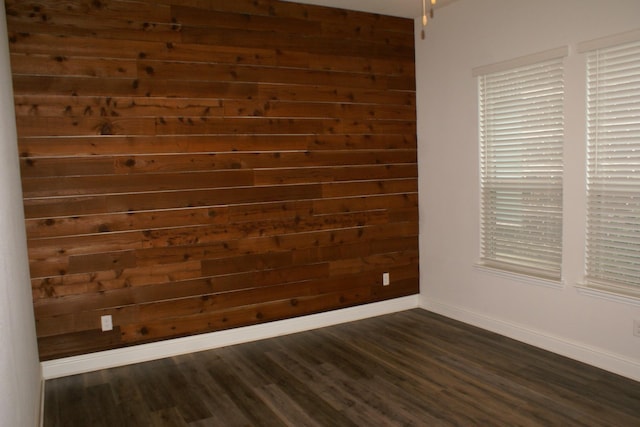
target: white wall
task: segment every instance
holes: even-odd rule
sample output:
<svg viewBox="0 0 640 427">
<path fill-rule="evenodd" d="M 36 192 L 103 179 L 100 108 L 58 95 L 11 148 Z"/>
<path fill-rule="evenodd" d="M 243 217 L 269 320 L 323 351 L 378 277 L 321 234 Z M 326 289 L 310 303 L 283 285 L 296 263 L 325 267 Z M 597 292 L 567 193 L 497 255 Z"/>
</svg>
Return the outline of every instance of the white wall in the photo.
<svg viewBox="0 0 640 427">
<path fill-rule="evenodd" d="M 632 336 L 633 319 L 640 319 L 640 301 L 615 301 L 588 295 L 576 288 L 583 278 L 585 209 L 585 57 L 575 51 L 577 43 L 640 28 L 640 0 L 459 0 L 439 10 L 427 29 L 425 41 L 420 39 L 420 23 L 416 21 L 416 50 L 420 184 L 421 264 L 421 303 L 424 307 L 601 367 L 640 380 L 640 337 Z M 479 177 L 477 83 L 472 76 L 473 68 L 563 46 L 570 46 L 570 55 L 566 58 L 564 216 L 563 287 L 555 288 L 489 273 L 473 267 L 479 258 Z"/>
<path fill-rule="evenodd" d="M 32 306 L 25 233 L 15 125 L 5 12 L 3 5 L 0 9 L 0 426 L 35 426 L 39 424 L 41 373 L 37 350 L 34 318 Z"/>
</svg>

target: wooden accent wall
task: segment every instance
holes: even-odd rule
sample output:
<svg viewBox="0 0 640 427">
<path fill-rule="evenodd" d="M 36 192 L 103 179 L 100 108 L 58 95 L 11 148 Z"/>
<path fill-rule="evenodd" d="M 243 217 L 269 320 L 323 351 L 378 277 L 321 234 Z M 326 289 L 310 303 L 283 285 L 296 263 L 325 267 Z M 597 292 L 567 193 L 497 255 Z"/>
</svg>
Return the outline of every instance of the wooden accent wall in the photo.
<svg viewBox="0 0 640 427">
<path fill-rule="evenodd" d="M 413 21 L 405 19 L 269 0 L 6 0 L 33 295 L 40 352 L 43 360 L 276 320 L 418 293 L 418 215 Z M 113 315 L 114 331 L 100 331 L 100 315 Z M 382 272 L 390 272 L 391 286 L 382 286 Z"/>
</svg>

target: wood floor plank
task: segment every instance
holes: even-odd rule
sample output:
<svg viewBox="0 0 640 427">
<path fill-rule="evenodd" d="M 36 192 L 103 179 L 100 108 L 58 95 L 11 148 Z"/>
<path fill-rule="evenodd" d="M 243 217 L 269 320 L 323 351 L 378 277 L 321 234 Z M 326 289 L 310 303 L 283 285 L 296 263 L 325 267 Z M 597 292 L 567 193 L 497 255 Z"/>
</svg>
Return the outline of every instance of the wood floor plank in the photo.
<svg viewBox="0 0 640 427">
<path fill-rule="evenodd" d="M 615 382 L 599 381 L 600 374 L 609 377 L 611 374 L 574 361 L 569 365 L 566 358 L 474 328 L 465 326 L 466 330 L 452 333 L 452 329 L 442 325 L 442 329 L 457 337 L 457 344 L 476 350 L 465 354 L 455 352 L 455 345 L 447 353 L 435 358 L 446 360 L 446 364 L 456 372 L 471 372 L 484 382 L 490 384 L 496 389 L 507 390 L 509 396 L 519 397 L 518 406 L 521 412 L 527 412 L 527 407 L 532 405 L 530 416 L 535 416 L 542 423 L 556 424 L 562 422 L 573 425 L 617 425 L 608 421 L 606 407 L 614 407 L 619 411 L 618 422 L 633 425 L 633 417 L 626 419 L 625 411 L 638 406 L 638 393 L 627 394 L 627 388 L 616 391 Z M 413 353 L 418 358 L 426 352 L 424 346 L 428 346 L 431 354 L 447 347 L 445 342 L 434 337 L 423 336 L 420 342 L 422 347 Z M 538 407 L 544 407 L 548 410 L 543 414 L 534 414 Z M 572 402 L 576 400 L 582 401 L 579 408 L 573 407 Z M 403 333 L 397 329 L 393 337 Z M 589 395 L 582 392 L 591 388 Z M 593 394 L 599 397 L 593 399 Z"/>
<path fill-rule="evenodd" d="M 492 406 L 503 406 L 501 401 L 493 399 L 478 399 L 479 392 L 469 380 L 459 375 L 452 375 L 433 361 L 427 364 L 397 355 L 394 349 L 389 349 L 364 340 L 357 336 L 353 342 L 344 344 L 348 347 L 359 348 L 361 364 L 365 360 L 370 369 L 383 379 L 396 384 L 404 390 L 410 390 L 412 395 L 420 396 L 429 403 L 429 410 L 440 420 L 454 425 L 467 424 L 473 420 L 474 423 L 487 423 L 492 420 L 496 410 L 492 410 Z M 397 383 L 397 377 L 404 379 L 403 383 Z M 451 394 L 455 396 L 454 402 L 450 404 Z M 376 333 L 376 340 L 380 342 L 380 335 Z M 500 424 L 493 421 L 496 426 Z"/>
<path fill-rule="evenodd" d="M 541 426 L 640 427 L 640 383 L 420 309 L 416 309 L 292 335 L 46 381 L 44 426 L 238 426 L 507 426 Z"/>
<path fill-rule="evenodd" d="M 201 352 L 186 355 L 176 358 L 178 367 L 189 382 L 192 388 L 198 391 L 202 400 L 209 409 L 212 416 L 208 418 L 190 423 L 190 426 L 247 426 L 252 424 L 242 413 L 238 407 L 224 390 L 210 375 L 208 370 L 212 360 L 220 359 L 207 352 Z"/>
<path fill-rule="evenodd" d="M 415 377 L 417 382 L 421 383 L 420 378 L 426 376 L 446 393 L 452 390 L 456 392 L 456 405 L 469 405 L 465 412 L 477 411 L 479 415 L 491 419 L 498 414 L 510 414 L 510 419 L 523 423 L 529 420 L 532 414 L 527 413 L 526 408 L 531 398 L 531 393 L 528 389 L 524 397 L 515 392 L 516 388 L 510 379 L 495 375 L 480 364 L 475 364 L 467 358 L 461 357 L 463 361 L 461 365 L 454 364 L 455 356 L 430 347 L 429 353 L 424 352 L 425 343 L 416 341 L 410 333 L 406 334 L 406 339 L 398 339 L 404 334 L 397 330 L 392 334 L 387 334 L 388 339 L 381 341 L 377 338 L 380 333 L 386 334 L 387 330 L 382 325 L 374 334 L 363 332 L 358 337 L 358 342 L 353 344 L 379 358 L 382 363 L 388 363 L 406 370 L 406 374 Z M 553 419 L 547 417 L 539 421 L 552 423 Z M 482 354 L 473 350 L 473 354 Z"/>
<path fill-rule="evenodd" d="M 294 401 L 288 393 L 276 384 L 269 384 L 254 390 L 287 426 L 295 427 L 300 426 L 323 426 L 320 422 L 313 419 L 312 415 L 307 413 L 303 408 Z"/>
<path fill-rule="evenodd" d="M 271 427 L 272 426 L 285 426 L 286 424 L 282 422 L 266 403 L 262 401 L 245 379 L 232 370 L 234 369 L 223 361 L 219 361 L 209 368 L 209 374 L 226 392 L 241 411 L 244 416 L 250 421 L 251 425 Z"/>
<path fill-rule="evenodd" d="M 307 411 L 314 419 L 318 420 L 321 424 L 326 425 L 333 423 L 344 426 L 357 426 L 352 421 L 341 412 L 314 393 L 310 387 L 311 383 L 302 380 L 298 378 L 286 369 L 264 356 L 264 352 L 259 349 L 260 343 L 253 343 L 240 350 L 232 349 L 230 361 L 238 362 L 242 362 L 247 366 L 251 367 L 258 376 L 262 376 L 262 380 L 272 383 L 285 388 L 293 400 Z"/>
<path fill-rule="evenodd" d="M 118 410 L 109 384 L 100 384 L 86 388 L 85 394 L 86 398 L 85 403 L 88 415 L 87 425 L 96 426 L 102 426 L 107 427 L 119 425 L 123 425 L 122 413 Z"/>
<path fill-rule="evenodd" d="M 181 416 L 180 413 L 176 407 L 171 407 L 169 408 L 164 408 L 157 411 L 152 412 L 151 416 L 152 420 L 152 425 L 156 426 L 175 427 L 187 427 L 188 425 L 185 421 Z"/>
</svg>

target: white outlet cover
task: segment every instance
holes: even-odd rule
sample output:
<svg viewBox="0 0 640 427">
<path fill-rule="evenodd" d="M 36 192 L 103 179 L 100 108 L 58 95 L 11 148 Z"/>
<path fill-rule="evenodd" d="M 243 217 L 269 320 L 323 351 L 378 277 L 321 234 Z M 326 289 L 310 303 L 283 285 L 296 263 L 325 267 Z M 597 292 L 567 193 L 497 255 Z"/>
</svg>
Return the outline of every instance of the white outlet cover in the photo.
<svg viewBox="0 0 640 427">
<path fill-rule="evenodd" d="M 390 276 L 388 272 L 384 272 L 386 273 L 383 273 L 383 286 L 388 286 L 390 283 Z"/>
<path fill-rule="evenodd" d="M 109 331 L 113 330 L 112 316 L 110 315 L 105 315 L 101 316 L 101 327 L 102 331 Z"/>
</svg>

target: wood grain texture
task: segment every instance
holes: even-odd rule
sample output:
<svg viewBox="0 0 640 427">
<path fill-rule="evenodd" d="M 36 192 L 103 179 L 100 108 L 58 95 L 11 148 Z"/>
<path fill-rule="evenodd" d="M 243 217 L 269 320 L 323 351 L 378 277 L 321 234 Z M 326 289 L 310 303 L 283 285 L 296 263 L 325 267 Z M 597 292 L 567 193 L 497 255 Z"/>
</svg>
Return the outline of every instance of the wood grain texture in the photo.
<svg viewBox="0 0 640 427">
<path fill-rule="evenodd" d="M 6 0 L 32 288 L 40 352 L 42 360 L 259 323 L 418 293 L 418 246 L 417 157 L 413 21 L 405 19 L 273 0 L 134 0 L 38 0 L 30 1 Z M 113 316 L 114 332 L 101 333 L 99 318 L 107 313 Z M 176 421 L 175 411 L 156 413 L 152 418 Z M 392 286 L 382 287 L 382 272 L 391 272 Z M 278 389 L 264 388 L 264 395 L 284 398 Z"/>
<path fill-rule="evenodd" d="M 302 333 L 170 358 L 47 381 L 45 385 L 44 427 L 105 426 L 328 426 L 559 426 L 628 427 L 640 425 L 640 383 L 598 369 L 420 309 L 416 309 Z"/>
</svg>

